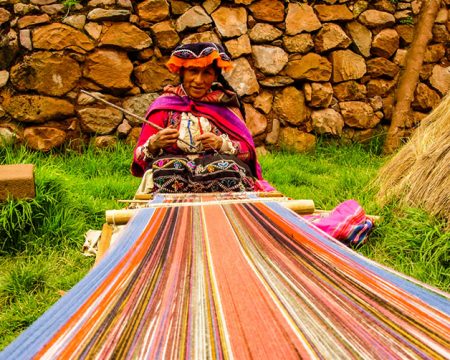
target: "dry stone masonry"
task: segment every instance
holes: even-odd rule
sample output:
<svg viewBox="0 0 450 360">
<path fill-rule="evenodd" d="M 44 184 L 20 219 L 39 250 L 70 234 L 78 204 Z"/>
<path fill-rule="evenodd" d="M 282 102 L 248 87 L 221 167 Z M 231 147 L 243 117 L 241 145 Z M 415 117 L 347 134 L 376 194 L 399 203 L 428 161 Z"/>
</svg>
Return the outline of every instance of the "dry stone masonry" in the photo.
<svg viewBox="0 0 450 360">
<path fill-rule="evenodd" d="M 301 152 L 314 148 L 317 135 L 334 136 L 364 142 L 389 125 L 394 102 L 394 94 L 409 46 L 413 40 L 414 28 L 423 0 L 319 0 L 315 1 L 249 0 L 206 0 L 202 1 L 174 0 L 99 0 L 77 1 L 75 5 L 55 0 L 0 0 L 0 139 L 2 143 L 21 142 L 34 149 L 45 151 L 63 145 L 77 147 L 90 141 L 97 147 L 108 147 L 121 138 L 133 143 L 139 134 L 140 123 L 116 110 L 106 107 L 81 93 L 79 89 L 86 89 L 139 115 L 143 115 L 147 107 L 167 85 L 177 83 L 178 77 L 170 73 L 164 65 L 171 51 L 177 44 L 201 41 L 221 42 L 232 56 L 234 67 L 224 77 L 243 99 L 248 125 L 262 154 L 265 146 L 287 146 Z M 450 89 L 450 21 L 449 16 L 450 0 L 444 0 L 433 27 L 433 38 L 428 47 L 413 103 L 414 121 L 408 124 L 412 129 L 431 110 Z"/>
</svg>

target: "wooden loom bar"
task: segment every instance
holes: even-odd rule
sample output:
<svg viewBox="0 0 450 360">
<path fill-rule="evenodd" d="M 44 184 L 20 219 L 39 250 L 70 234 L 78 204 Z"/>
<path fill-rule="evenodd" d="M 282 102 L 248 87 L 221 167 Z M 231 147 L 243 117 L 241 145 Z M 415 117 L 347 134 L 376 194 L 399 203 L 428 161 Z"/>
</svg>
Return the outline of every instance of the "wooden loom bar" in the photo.
<svg viewBox="0 0 450 360">
<path fill-rule="evenodd" d="M 257 198 L 255 199 L 248 199 L 242 200 L 238 199 L 234 200 L 227 200 L 204 202 L 168 203 L 150 204 L 146 207 L 155 208 L 180 207 L 193 206 L 201 206 L 220 205 L 244 203 L 252 203 L 272 201 L 281 203 L 285 207 L 299 214 L 313 214 L 315 210 L 314 200 L 279 200 L 282 198 Z M 105 212 L 106 222 L 109 224 L 122 225 L 127 223 L 130 219 L 139 209 L 123 209 L 121 210 L 108 210 Z"/>
<path fill-rule="evenodd" d="M 107 223 L 106 223 L 102 225 L 102 230 L 100 239 L 98 243 L 98 249 L 96 258 L 94 266 L 96 266 L 101 260 L 108 249 L 109 248 L 113 230 L 111 226 Z"/>
<path fill-rule="evenodd" d="M 246 194 L 253 194 L 257 196 L 258 197 L 264 197 L 262 198 L 269 197 L 284 197 L 286 196 L 282 193 L 278 191 L 272 191 L 270 192 L 246 192 Z M 153 199 L 154 194 L 141 193 L 139 194 L 135 194 L 134 199 L 137 200 L 149 200 Z M 222 193 L 211 193 L 213 195 L 220 194 Z M 165 194 L 165 196 L 170 196 L 170 194 Z M 174 194 L 174 196 L 179 196 L 179 194 L 177 195 Z M 189 195 L 193 195 L 191 194 L 186 194 Z"/>
</svg>

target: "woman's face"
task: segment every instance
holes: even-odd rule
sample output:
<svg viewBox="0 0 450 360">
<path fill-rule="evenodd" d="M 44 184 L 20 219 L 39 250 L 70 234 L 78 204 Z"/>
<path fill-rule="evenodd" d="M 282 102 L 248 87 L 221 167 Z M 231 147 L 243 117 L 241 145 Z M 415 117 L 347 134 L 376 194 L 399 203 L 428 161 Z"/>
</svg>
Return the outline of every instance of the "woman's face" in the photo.
<svg viewBox="0 0 450 360">
<path fill-rule="evenodd" d="M 217 79 L 217 74 L 215 69 L 212 64 L 206 67 L 195 67 L 183 68 L 182 70 L 183 86 L 188 96 L 194 99 L 199 99 L 203 97 L 210 89 L 212 85 Z"/>
</svg>

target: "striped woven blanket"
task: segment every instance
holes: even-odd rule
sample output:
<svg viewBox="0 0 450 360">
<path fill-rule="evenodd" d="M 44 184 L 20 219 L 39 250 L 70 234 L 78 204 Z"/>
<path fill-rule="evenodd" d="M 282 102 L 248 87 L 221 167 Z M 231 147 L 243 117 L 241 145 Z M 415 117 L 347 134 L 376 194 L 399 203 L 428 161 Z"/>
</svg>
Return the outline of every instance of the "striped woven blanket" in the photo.
<svg viewBox="0 0 450 360">
<path fill-rule="evenodd" d="M 190 200 L 205 202 L 202 206 L 146 208 L 140 210 L 99 265 L 0 354 L 0 359 L 108 359 L 233 359 L 362 358 L 367 359 L 450 358 L 450 296 L 369 260 L 331 238 L 311 224 L 276 202 L 265 202 L 222 204 L 205 196 Z M 154 201 L 164 201 L 161 196 Z"/>
</svg>

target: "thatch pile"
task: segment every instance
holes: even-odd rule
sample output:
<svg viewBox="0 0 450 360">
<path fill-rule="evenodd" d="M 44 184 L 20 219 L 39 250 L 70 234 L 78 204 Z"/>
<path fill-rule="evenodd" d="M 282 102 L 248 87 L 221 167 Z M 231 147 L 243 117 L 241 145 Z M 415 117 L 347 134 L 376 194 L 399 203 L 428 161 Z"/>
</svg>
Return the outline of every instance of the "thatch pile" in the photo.
<svg viewBox="0 0 450 360">
<path fill-rule="evenodd" d="M 376 181 L 380 188 L 378 195 L 380 202 L 384 203 L 392 199 L 397 199 L 404 204 L 423 208 L 430 213 L 447 219 L 447 223 L 450 228 L 450 94 L 447 94 L 440 103 L 421 123 L 410 140 L 381 170 Z"/>
</svg>

